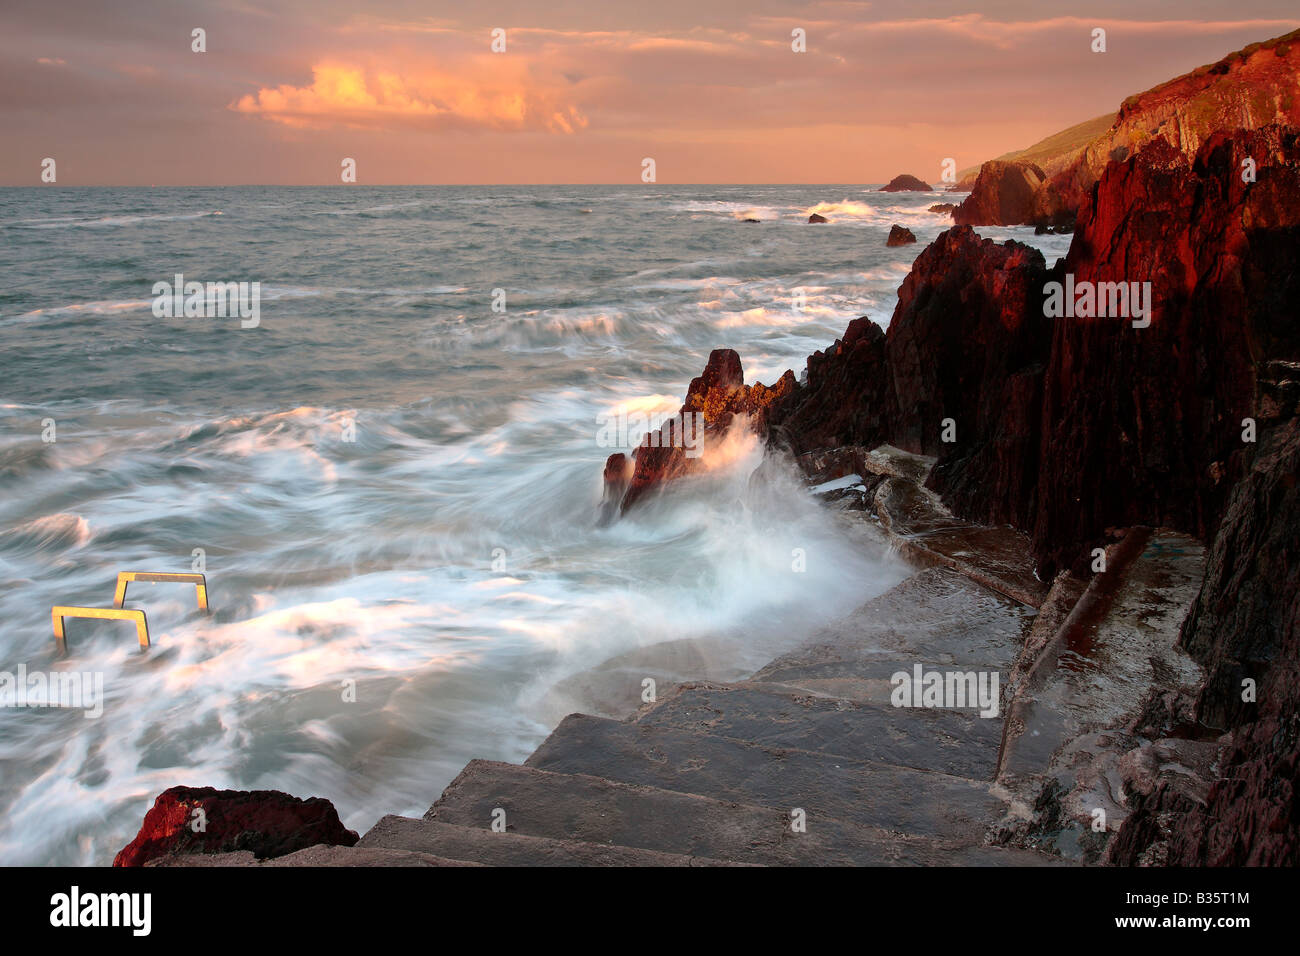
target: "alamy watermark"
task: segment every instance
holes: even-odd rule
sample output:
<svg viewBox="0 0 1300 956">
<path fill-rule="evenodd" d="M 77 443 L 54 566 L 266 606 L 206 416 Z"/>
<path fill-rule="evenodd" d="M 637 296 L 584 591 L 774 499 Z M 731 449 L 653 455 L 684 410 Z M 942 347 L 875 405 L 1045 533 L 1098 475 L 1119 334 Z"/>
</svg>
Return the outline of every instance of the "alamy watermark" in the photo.
<svg viewBox="0 0 1300 956">
<path fill-rule="evenodd" d="M 596 416 L 598 448 L 675 447 L 684 449 L 686 457 L 695 458 L 701 456 L 704 431 L 704 414 L 699 412 L 680 412 L 675 415 L 632 412 L 601 413 Z"/>
<path fill-rule="evenodd" d="M 16 673 L 0 670 L 0 708 L 53 707 L 84 710 L 86 719 L 102 716 L 104 700 L 103 689 L 104 677 L 102 672 L 57 671 L 48 674 L 40 671 L 28 672 L 25 664 L 19 664 Z"/>
<path fill-rule="evenodd" d="M 894 688 L 891 694 L 891 703 L 896 707 L 941 708 L 948 709 L 978 708 L 980 717 L 991 718 L 999 716 L 999 674 L 995 671 L 926 671 L 920 663 L 914 665 L 913 672 L 898 671 L 891 676 L 890 681 Z"/>
<path fill-rule="evenodd" d="M 50 925 L 57 928 L 94 927 L 129 928 L 135 937 L 150 936 L 152 899 L 150 892 L 97 893 L 81 891 L 79 885 L 73 885 L 67 893 L 57 893 L 51 896 Z"/>
<path fill-rule="evenodd" d="M 1044 315 L 1049 318 L 1071 317 L 1092 318 L 1110 317 L 1132 319 L 1133 328 L 1145 328 L 1151 324 L 1152 306 L 1152 282 L 1094 282 L 1086 280 L 1076 283 L 1073 273 L 1066 273 L 1064 284 L 1052 280 L 1044 285 Z"/>
<path fill-rule="evenodd" d="M 242 329 L 256 328 L 260 323 L 260 282 L 211 282 L 185 281 L 183 274 L 174 275 L 174 282 L 161 281 L 154 284 L 151 291 L 154 296 L 152 307 L 153 315 L 158 318 L 199 318 L 240 317 Z"/>
</svg>

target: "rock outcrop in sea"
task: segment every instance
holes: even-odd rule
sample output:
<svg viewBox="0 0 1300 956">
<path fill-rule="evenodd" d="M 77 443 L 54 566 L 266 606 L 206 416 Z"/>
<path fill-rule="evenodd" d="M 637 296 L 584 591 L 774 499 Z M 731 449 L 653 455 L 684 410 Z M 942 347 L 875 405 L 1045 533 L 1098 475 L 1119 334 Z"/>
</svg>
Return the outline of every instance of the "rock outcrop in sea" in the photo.
<svg viewBox="0 0 1300 956">
<path fill-rule="evenodd" d="M 970 194 L 953 212 L 953 219 L 957 224 L 980 225 L 1012 225 L 1027 222 L 1034 212 L 1036 195 L 1046 178 L 1042 169 L 1034 163 L 1026 161 L 989 161 L 982 166 Z"/>
<path fill-rule="evenodd" d="M 717 349 L 712 352 L 704 372 L 690 383 L 685 401 L 677 416 L 643 441 L 633 452 L 631 474 L 619 508 L 624 511 L 649 491 L 657 488 L 667 480 L 688 474 L 701 468 L 709 447 L 728 429 L 736 415 L 744 416 L 757 428 L 764 429 L 769 408 L 791 393 L 797 384 L 791 371 L 770 387 L 759 384 L 745 386 L 739 355 L 732 349 Z M 606 463 L 607 508 L 613 499 L 610 489 L 612 468 L 617 473 L 619 455 L 613 455 Z M 677 429 L 691 429 L 693 433 L 701 422 L 701 434 L 680 435 Z"/>
<path fill-rule="evenodd" d="M 909 244 L 913 244 L 917 241 L 915 235 L 908 229 L 895 223 L 891 228 L 886 241 L 887 247 L 895 247 Z"/>
<path fill-rule="evenodd" d="M 885 192 L 916 191 L 929 192 L 934 189 L 926 182 L 912 175 L 902 174 L 891 180 L 886 186 L 882 187 L 880 191 Z"/>
</svg>

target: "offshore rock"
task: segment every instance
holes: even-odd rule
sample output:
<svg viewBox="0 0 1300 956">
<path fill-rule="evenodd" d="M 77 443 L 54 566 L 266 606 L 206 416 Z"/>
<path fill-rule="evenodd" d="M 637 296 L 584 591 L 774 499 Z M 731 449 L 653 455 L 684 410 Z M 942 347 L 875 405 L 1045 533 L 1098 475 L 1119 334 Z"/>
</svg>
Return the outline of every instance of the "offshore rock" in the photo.
<svg viewBox="0 0 1300 956">
<path fill-rule="evenodd" d="M 279 791 L 238 791 L 209 788 L 173 787 L 163 792 L 149 810 L 135 839 L 114 857 L 113 867 L 142 866 L 161 857 L 194 853 L 211 854 L 248 850 L 258 859 L 276 857 L 319 844 L 350 847 L 358 842 L 358 834 L 344 827 L 331 801 L 321 798 L 300 799 Z"/>
<path fill-rule="evenodd" d="M 953 213 L 953 221 L 960 225 L 1013 225 L 1029 221 L 1034 214 L 1035 195 L 1047 177 L 1037 164 L 1026 161 L 1007 161 L 993 160 L 983 164 L 970 194 Z"/>
</svg>

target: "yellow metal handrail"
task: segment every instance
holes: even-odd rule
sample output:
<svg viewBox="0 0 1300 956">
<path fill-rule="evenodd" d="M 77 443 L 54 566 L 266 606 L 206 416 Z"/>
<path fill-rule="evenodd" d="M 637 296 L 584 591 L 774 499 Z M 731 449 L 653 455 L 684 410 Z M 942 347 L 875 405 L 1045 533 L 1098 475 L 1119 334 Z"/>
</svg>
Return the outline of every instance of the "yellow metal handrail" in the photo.
<svg viewBox="0 0 1300 956">
<path fill-rule="evenodd" d="M 149 648 L 150 642 L 147 621 L 144 611 L 139 609 L 107 608 L 97 608 L 73 606 L 53 606 L 52 617 L 54 634 L 60 653 L 66 653 L 66 641 L 64 625 L 64 619 L 69 617 L 76 618 L 127 620 L 135 623 L 140 647 Z"/>
<path fill-rule="evenodd" d="M 129 572 L 120 572 L 117 578 L 114 601 L 114 608 L 123 608 L 128 584 L 132 582 L 165 583 L 193 583 L 196 588 L 198 610 L 208 611 L 206 582 L 205 575 L 198 573 Z"/>
</svg>

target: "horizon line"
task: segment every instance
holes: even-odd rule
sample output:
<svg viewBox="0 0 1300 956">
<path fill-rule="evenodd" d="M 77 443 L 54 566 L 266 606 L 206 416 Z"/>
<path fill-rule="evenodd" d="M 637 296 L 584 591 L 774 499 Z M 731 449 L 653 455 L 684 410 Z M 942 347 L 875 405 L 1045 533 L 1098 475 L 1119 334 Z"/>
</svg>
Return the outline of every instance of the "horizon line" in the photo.
<svg viewBox="0 0 1300 956">
<path fill-rule="evenodd" d="M 523 187 L 569 186 L 623 186 L 631 188 L 642 188 L 688 186 L 872 186 L 888 184 L 889 180 L 852 182 L 842 181 L 794 182 L 688 182 L 654 183 L 598 182 L 507 182 L 461 183 L 288 183 L 152 184 L 93 183 L 73 184 L 56 183 L 32 185 L 0 184 L 0 189 L 52 190 L 85 188 L 142 189 L 261 188 L 328 188 L 355 189 L 359 187 L 384 188 L 450 187 L 467 188 L 516 186 Z M 954 184 L 944 184 L 927 190 L 899 190 L 903 192 L 949 192 Z"/>
</svg>

